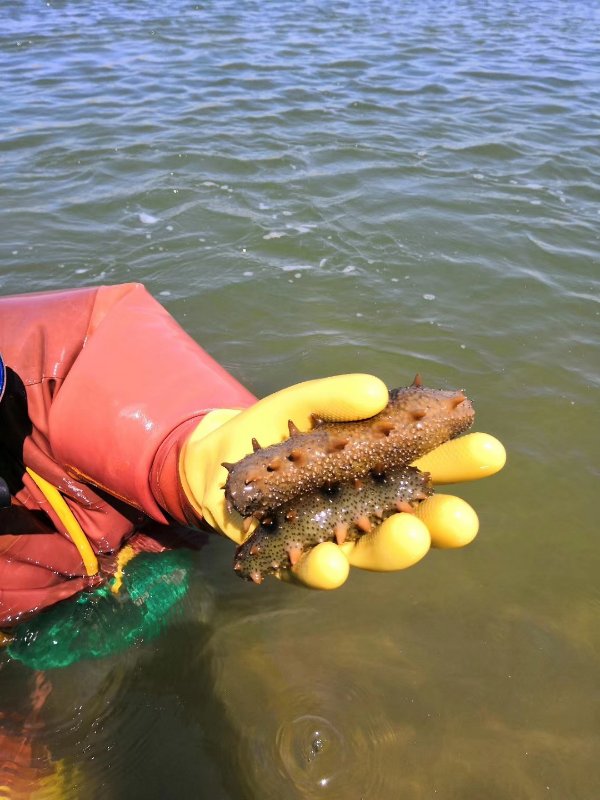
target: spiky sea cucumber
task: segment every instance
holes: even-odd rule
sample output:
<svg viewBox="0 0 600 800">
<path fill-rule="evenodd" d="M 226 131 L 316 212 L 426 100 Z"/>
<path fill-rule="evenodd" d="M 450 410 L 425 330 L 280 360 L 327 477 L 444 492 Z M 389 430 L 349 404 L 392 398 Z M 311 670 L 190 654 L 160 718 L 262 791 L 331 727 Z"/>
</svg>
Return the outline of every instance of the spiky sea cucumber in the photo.
<svg viewBox="0 0 600 800">
<path fill-rule="evenodd" d="M 228 504 L 245 517 L 254 516 L 259 519 L 300 495 L 307 494 L 327 485 L 331 486 L 364 476 L 373 471 L 382 473 L 392 468 L 405 466 L 444 442 L 461 434 L 470 427 L 474 419 L 474 411 L 471 403 L 461 391 L 438 390 L 424 387 L 418 375 L 411 386 L 390 391 L 388 406 L 370 419 L 354 422 L 332 423 L 317 421 L 313 430 L 301 434 L 290 420 L 290 437 L 281 443 L 262 448 L 254 441 L 255 451 L 235 464 L 225 464 L 229 471 L 225 492 Z"/>
<path fill-rule="evenodd" d="M 429 475 L 412 467 L 392 468 L 383 474 L 369 474 L 345 484 L 324 487 L 317 491 L 296 498 L 271 513 L 236 552 L 234 568 L 241 577 L 259 584 L 267 574 L 276 574 L 294 565 L 302 553 L 324 541 L 353 541 L 394 513 L 409 511 L 433 492 Z"/>
</svg>

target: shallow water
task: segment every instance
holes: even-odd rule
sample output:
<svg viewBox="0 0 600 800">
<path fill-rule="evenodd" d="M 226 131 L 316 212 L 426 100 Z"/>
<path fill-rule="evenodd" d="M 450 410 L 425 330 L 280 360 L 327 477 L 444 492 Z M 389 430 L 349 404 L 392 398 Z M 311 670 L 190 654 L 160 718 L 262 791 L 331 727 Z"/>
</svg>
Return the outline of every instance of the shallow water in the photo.
<svg viewBox="0 0 600 800">
<path fill-rule="evenodd" d="M 240 582 L 231 571 L 231 546 L 217 539 L 193 558 L 192 589 L 163 635 L 120 654 L 45 674 L 49 695 L 37 716 L 27 708 L 34 673 L 18 663 L 2 662 L 3 725 L 17 730 L 27 718 L 41 796 L 57 795 L 43 775 L 60 764 L 69 797 L 345 798 L 489 798 L 598 798 L 600 790 L 597 674 L 600 667 L 597 513 L 599 423 L 600 15 L 594 2 L 405 3 L 333 2 L 74 3 L 25 1 L 4 10 L 0 41 L 0 293 L 140 280 L 195 338 L 258 396 L 301 379 L 357 370 L 379 374 L 389 385 L 405 385 L 418 370 L 430 386 L 464 387 L 477 406 L 477 427 L 501 438 L 510 453 L 507 468 L 492 480 L 456 489 L 480 512 L 481 528 L 477 541 L 461 552 L 434 552 L 407 573 L 379 576 L 354 572 L 344 588 L 326 596 L 267 581 L 260 588 Z"/>
</svg>

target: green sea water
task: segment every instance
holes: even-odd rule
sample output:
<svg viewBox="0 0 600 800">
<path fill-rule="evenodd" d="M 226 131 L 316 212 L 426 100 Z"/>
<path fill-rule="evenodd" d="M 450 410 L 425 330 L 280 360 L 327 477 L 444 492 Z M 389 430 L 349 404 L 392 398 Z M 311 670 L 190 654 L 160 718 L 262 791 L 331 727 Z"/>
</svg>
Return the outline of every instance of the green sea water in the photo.
<svg viewBox="0 0 600 800">
<path fill-rule="evenodd" d="M 299 380 L 351 371 L 373 372 L 392 386 L 406 385 L 418 371 L 428 386 L 465 388 L 477 408 L 476 428 L 500 437 L 509 452 L 506 469 L 493 479 L 453 489 L 478 509 L 482 527 L 473 545 L 456 552 L 435 551 L 403 574 L 379 575 L 354 571 L 342 590 L 322 595 L 267 580 L 260 588 L 240 581 L 232 571 L 232 546 L 217 537 L 192 559 L 189 594 L 160 636 L 107 658 L 46 672 L 49 696 L 29 730 L 40 772 L 60 762 L 69 773 L 66 797 L 256 799 L 439 800 L 596 800 L 600 795 L 599 475 L 600 303 L 600 11 L 596 2 L 454 2 L 175 0 L 171 3 L 27 0 L 3 4 L 0 31 L 0 294 L 141 280 L 193 337 L 259 397 Z M 16 736 L 29 712 L 32 672 L 17 662 L 0 662 L 0 729 Z"/>
</svg>

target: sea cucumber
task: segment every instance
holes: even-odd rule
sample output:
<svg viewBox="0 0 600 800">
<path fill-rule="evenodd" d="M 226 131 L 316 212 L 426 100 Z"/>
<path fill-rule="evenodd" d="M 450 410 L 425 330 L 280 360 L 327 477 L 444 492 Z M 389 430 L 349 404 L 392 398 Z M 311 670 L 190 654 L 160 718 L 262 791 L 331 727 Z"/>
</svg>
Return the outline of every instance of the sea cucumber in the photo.
<svg viewBox="0 0 600 800">
<path fill-rule="evenodd" d="M 389 516 L 400 511 L 412 511 L 413 506 L 433 493 L 429 474 L 412 467 L 393 468 L 383 474 L 370 474 L 349 483 L 327 487 L 296 498 L 265 517 L 253 534 L 237 549 L 234 568 L 241 577 L 260 584 L 265 576 L 287 569 L 297 561 L 302 552 L 324 541 L 353 541 Z"/>
<path fill-rule="evenodd" d="M 425 388 L 418 375 L 410 387 L 390 390 L 389 403 L 380 413 L 369 419 L 356 422 L 329 423 L 317 420 L 312 431 L 301 434 L 290 419 L 290 437 L 283 442 L 262 448 L 253 440 L 254 452 L 234 464 L 224 464 L 229 471 L 225 491 L 228 504 L 245 517 L 261 518 L 300 495 L 307 494 L 327 485 L 335 485 L 362 477 L 373 471 L 383 473 L 392 468 L 405 466 L 444 442 L 457 436 L 469 428 L 474 420 L 474 411 L 471 403 L 462 392 Z"/>
</svg>

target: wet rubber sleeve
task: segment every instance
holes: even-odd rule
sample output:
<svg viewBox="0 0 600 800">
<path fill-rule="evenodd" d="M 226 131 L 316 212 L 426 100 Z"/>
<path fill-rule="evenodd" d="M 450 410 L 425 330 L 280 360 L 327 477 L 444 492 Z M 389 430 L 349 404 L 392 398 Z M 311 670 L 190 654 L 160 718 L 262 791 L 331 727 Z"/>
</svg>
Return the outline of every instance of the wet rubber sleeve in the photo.
<svg viewBox="0 0 600 800">
<path fill-rule="evenodd" d="M 102 488 L 160 521 L 167 521 L 160 505 L 178 519 L 183 516 L 176 463 L 176 454 L 186 436 L 208 410 L 220 407 L 244 407 L 254 402 L 254 397 L 186 334 L 162 306 L 140 284 L 121 287 L 116 303 L 106 296 L 113 288 L 99 289 L 90 318 L 85 342 L 56 395 L 49 414 L 49 433 L 55 457 L 73 476 Z"/>
</svg>

